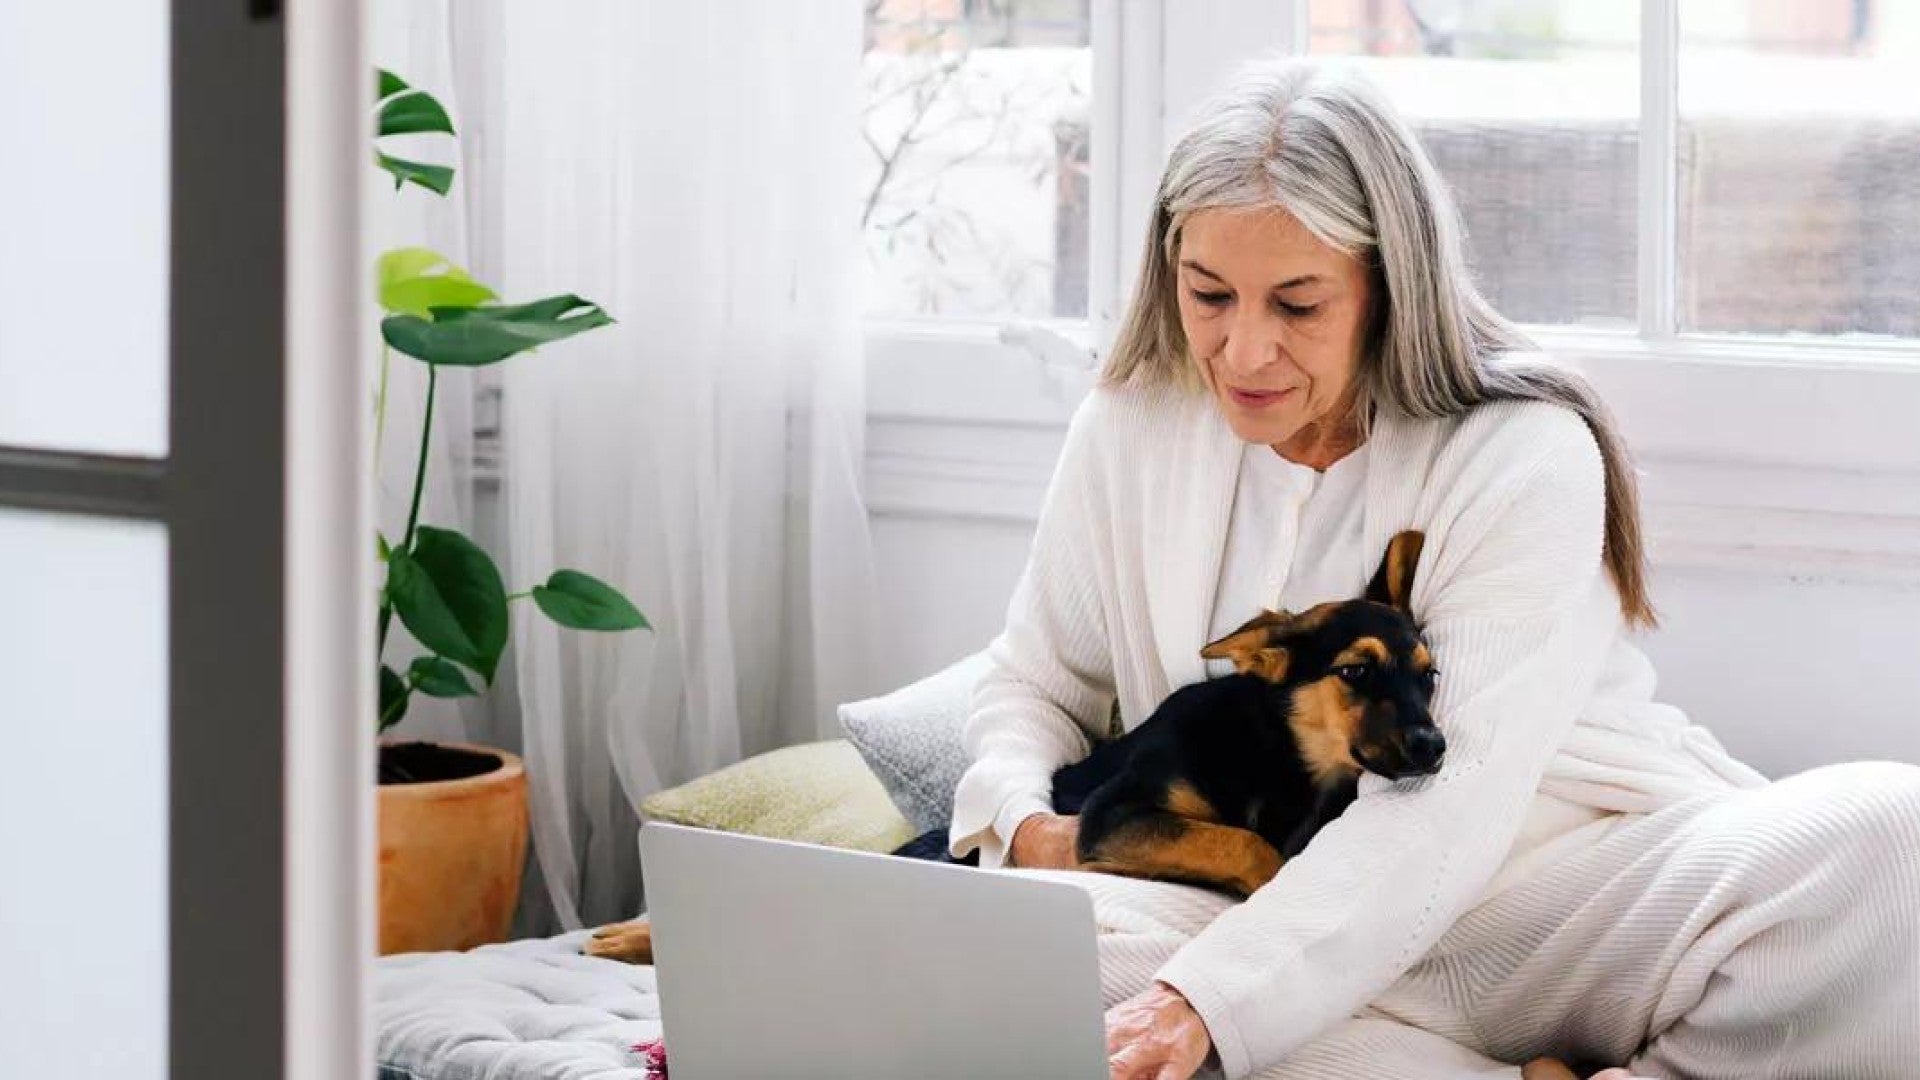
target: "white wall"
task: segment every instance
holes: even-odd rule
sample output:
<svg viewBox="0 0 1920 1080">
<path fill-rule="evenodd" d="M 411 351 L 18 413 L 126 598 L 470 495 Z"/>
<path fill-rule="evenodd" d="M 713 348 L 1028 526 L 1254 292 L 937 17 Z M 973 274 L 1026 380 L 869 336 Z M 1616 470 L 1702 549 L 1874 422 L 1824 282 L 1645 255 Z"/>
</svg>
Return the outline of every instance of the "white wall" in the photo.
<svg viewBox="0 0 1920 1080">
<path fill-rule="evenodd" d="M 1711 427 L 1687 453 L 1649 437 L 1642 451 L 1648 528 L 1655 554 L 1655 589 L 1665 626 L 1643 642 L 1661 675 L 1660 696 L 1712 729 L 1735 753 L 1771 776 L 1830 760 L 1883 756 L 1920 763 L 1920 475 L 1895 471 L 1823 470 L 1780 464 L 1700 460 L 1699 446 L 1715 444 Z M 961 385 L 939 373 L 955 356 L 893 354 L 882 344 L 874 356 L 868 478 L 884 613 L 887 669 L 903 684 L 984 645 L 997 631 L 1030 543 L 1033 522 L 1072 407 L 1085 385 L 1015 357 L 996 357 L 984 349 Z M 1781 452 L 1795 456 L 1794 432 L 1780 432 Z M 1634 397 L 1625 384 L 1610 388 L 1617 399 Z"/>
</svg>

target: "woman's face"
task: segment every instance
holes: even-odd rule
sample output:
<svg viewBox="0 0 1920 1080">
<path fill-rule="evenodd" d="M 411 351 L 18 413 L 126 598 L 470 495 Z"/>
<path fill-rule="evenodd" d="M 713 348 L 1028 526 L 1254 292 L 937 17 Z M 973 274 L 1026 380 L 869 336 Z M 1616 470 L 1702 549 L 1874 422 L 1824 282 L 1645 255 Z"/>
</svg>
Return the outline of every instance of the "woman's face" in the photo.
<svg viewBox="0 0 1920 1080">
<path fill-rule="evenodd" d="M 1177 280 L 1180 319 L 1194 358 L 1229 425 L 1242 440 L 1271 445 L 1291 459 L 1322 467 L 1314 458 L 1337 457 L 1351 449 L 1351 395 L 1361 360 L 1371 289 L 1365 265 L 1312 235 L 1294 216 L 1278 208 L 1197 210 L 1185 220 L 1178 251 Z"/>
</svg>

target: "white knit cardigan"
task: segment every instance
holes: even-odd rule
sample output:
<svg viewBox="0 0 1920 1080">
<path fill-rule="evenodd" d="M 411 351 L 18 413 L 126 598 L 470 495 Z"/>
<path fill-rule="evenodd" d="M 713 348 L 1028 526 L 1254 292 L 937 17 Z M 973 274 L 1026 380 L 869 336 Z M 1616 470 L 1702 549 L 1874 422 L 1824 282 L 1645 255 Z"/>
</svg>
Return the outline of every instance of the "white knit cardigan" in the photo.
<svg viewBox="0 0 1920 1080">
<path fill-rule="evenodd" d="M 1357 801 L 1253 897 L 1216 918 L 1158 973 L 1203 1015 L 1229 1077 L 1278 1062 L 1304 1041 L 1365 1005 L 1419 958 L 1486 890 L 1540 793 L 1610 812 L 1646 812 L 1693 794 L 1765 782 L 1675 709 L 1652 702 L 1653 669 L 1626 637 L 1616 591 L 1601 561 L 1605 480 L 1596 440 L 1572 411 L 1546 403 L 1493 403 L 1449 420 L 1375 419 L 1365 497 L 1365 562 L 1377 563 L 1395 532 L 1418 527 L 1426 536 L 1411 603 L 1441 673 L 1433 710 L 1449 746 L 1438 775 L 1392 783 L 1365 775 Z M 1242 446 L 1209 396 L 1180 388 L 1096 388 L 1074 415 L 1003 633 L 990 645 L 991 668 L 977 687 L 965 739 L 973 761 L 957 789 L 950 839 L 956 855 L 978 847 L 986 867 L 1004 861 L 1004 840 L 1027 814 L 1047 809 L 1051 773 L 1105 735 L 1116 699 L 1124 725 L 1138 725 L 1173 689 L 1205 678 L 1200 651 L 1213 603 Z"/>
</svg>

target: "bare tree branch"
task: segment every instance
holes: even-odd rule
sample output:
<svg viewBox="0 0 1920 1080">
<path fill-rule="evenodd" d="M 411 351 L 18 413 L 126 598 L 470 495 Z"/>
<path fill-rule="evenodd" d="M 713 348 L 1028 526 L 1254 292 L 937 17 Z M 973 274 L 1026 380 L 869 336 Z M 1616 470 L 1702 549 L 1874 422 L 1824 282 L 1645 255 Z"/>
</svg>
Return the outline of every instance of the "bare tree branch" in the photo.
<svg viewBox="0 0 1920 1080">
<path fill-rule="evenodd" d="M 880 198 L 905 152 L 914 143 L 916 134 L 939 101 L 941 93 L 965 63 L 968 54 L 963 52 L 951 60 L 941 64 L 930 80 L 932 86 L 928 92 L 916 95 L 913 115 L 890 151 L 880 155 L 880 172 L 865 201 L 860 219 L 863 228 L 867 225 Z"/>
</svg>

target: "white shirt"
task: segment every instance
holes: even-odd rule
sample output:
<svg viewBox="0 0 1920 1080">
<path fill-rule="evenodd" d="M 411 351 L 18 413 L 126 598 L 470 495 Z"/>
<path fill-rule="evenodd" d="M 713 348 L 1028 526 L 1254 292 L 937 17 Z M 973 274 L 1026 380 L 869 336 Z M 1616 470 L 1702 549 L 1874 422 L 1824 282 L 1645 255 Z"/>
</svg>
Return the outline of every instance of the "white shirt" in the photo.
<svg viewBox="0 0 1920 1080">
<path fill-rule="evenodd" d="M 1208 637 L 1212 641 L 1228 635 L 1265 608 L 1298 612 L 1323 602 L 1360 597 L 1369 578 L 1363 550 L 1365 480 L 1369 451 L 1366 443 L 1322 471 L 1289 460 L 1264 444 L 1248 444 L 1242 456 Z M 1232 673 L 1231 660 L 1206 661 L 1209 679 Z"/>
</svg>

